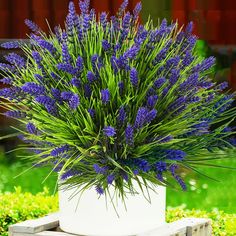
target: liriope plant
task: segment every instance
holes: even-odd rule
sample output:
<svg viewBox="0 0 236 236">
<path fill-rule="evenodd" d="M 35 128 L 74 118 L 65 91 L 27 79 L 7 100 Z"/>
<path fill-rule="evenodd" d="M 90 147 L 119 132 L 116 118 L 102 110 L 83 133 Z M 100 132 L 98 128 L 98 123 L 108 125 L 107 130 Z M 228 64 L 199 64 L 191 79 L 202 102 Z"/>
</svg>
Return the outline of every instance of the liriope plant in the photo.
<svg viewBox="0 0 236 236">
<path fill-rule="evenodd" d="M 235 156 L 235 141 L 233 129 L 230 125 L 236 114 L 235 109 L 231 105 L 234 100 L 234 94 L 221 92 L 227 88 L 227 83 L 216 84 L 209 77 L 215 62 L 214 57 L 204 58 L 200 57 L 195 53 L 194 48 L 197 38 L 192 32 L 193 24 L 189 23 L 185 28 L 180 28 L 177 23 L 168 25 L 165 19 L 156 28 L 150 19 L 145 25 L 139 24 L 140 2 L 131 13 L 126 11 L 128 0 L 124 1 L 116 15 L 110 17 L 105 11 L 97 16 L 94 9 L 89 10 L 89 0 L 79 1 L 80 14 L 76 14 L 74 2 L 69 2 L 69 10 L 64 28 L 57 27 L 47 35 L 34 23 L 29 20 L 24 21 L 32 31 L 28 43 L 17 41 L 1 44 L 5 48 L 21 48 L 26 57 L 22 57 L 14 53 L 9 53 L 5 58 L 8 63 L 0 63 L 2 77 L 1 82 L 11 86 L 0 90 L 1 106 L 8 110 L 3 114 L 19 121 L 16 128 L 17 134 L 26 144 L 25 148 L 32 150 L 33 154 L 28 157 L 34 167 L 51 166 L 53 171 L 58 173 L 63 183 L 72 187 L 82 187 L 83 191 L 93 186 L 99 194 L 107 194 L 111 185 L 120 196 L 124 197 L 127 191 L 133 191 L 133 182 L 137 181 L 141 190 L 150 189 L 154 185 L 179 186 L 185 191 L 187 187 L 183 177 L 191 171 L 198 172 L 199 165 L 213 165 L 206 161 Z"/>
</svg>

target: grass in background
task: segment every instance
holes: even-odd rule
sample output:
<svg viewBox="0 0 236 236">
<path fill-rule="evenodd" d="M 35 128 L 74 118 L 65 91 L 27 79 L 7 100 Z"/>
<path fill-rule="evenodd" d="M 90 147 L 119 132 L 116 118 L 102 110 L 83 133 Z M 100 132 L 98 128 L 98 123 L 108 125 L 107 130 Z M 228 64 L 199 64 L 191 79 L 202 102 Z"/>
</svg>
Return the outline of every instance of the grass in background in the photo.
<svg viewBox="0 0 236 236">
<path fill-rule="evenodd" d="M 236 171 L 224 169 L 208 168 L 205 167 L 200 170 L 205 173 L 216 179 L 221 180 L 221 182 L 217 182 L 201 177 L 196 183 L 193 179 L 189 179 L 189 185 L 188 192 L 177 191 L 172 189 L 167 189 L 167 206 L 174 206 L 185 205 L 188 209 L 197 208 L 195 209 L 211 210 L 215 208 L 230 213 L 236 213 Z M 4 192 L 8 191 L 13 192 L 15 186 L 21 186 L 23 191 L 26 191 L 35 194 L 43 190 L 45 186 L 49 188 L 49 192 L 53 194 L 57 177 L 55 173 L 47 179 L 46 182 L 42 183 L 45 178 L 48 174 L 50 170 L 49 168 L 35 168 L 15 178 L 14 177 L 26 170 L 30 166 L 19 161 L 8 163 L 1 161 L 0 164 L 0 192 Z M 220 164 L 226 166 L 236 166 L 236 160 L 228 160 L 215 163 L 213 164 Z"/>
</svg>

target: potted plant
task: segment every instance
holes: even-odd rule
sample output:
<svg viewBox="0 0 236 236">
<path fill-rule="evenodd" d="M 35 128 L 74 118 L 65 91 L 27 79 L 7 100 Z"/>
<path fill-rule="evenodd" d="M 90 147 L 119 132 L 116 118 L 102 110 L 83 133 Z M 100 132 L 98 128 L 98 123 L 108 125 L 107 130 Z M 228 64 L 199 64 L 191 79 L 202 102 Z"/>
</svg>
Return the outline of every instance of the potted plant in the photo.
<svg viewBox="0 0 236 236">
<path fill-rule="evenodd" d="M 63 230 L 71 233 L 87 235 L 132 235 L 165 223 L 165 187 L 169 186 L 186 190 L 187 186 L 183 178 L 189 170 L 198 172 L 197 166 L 207 164 L 207 160 L 221 158 L 234 153 L 235 147 L 234 131 L 230 127 L 230 123 L 235 117 L 235 109 L 230 107 L 233 100 L 233 94 L 221 92 L 227 87 L 227 83 L 216 85 L 208 76 L 215 61 L 213 57 L 203 59 L 193 52 L 197 37 L 192 34 L 192 23 L 188 24 L 184 30 L 175 23 L 168 25 L 165 19 L 155 28 L 150 20 L 145 25 L 139 24 L 138 16 L 141 9 L 141 3 L 137 5 L 132 13 L 125 11 L 129 1 L 124 1 L 115 17 L 102 12 L 97 18 L 94 9 L 89 10 L 89 0 L 79 1 L 81 15 L 77 15 L 73 2 L 69 2 L 69 11 L 64 29 L 58 27 L 48 35 L 28 19 L 26 23 L 32 31 L 29 44 L 18 42 L 3 43 L 2 47 L 9 48 L 21 47 L 27 58 L 11 53 L 5 57 L 9 64 L 0 64 L 1 73 L 4 77 L 1 81 L 11 86 L 0 91 L 1 105 L 8 110 L 4 114 L 19 121 L 19 125 L 16 129 L 20 137 L 35 154 L 28 157 L 32 162 L 34 167 L 49 166 L 59 175 L 60 223 Z"/>
</svg>

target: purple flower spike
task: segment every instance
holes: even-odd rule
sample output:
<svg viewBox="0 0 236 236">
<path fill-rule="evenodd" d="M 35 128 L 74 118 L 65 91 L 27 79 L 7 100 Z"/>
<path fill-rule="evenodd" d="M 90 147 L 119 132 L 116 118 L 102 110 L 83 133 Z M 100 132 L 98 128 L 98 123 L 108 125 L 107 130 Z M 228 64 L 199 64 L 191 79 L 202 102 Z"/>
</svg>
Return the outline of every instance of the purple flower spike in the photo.
<svg viewBox="0 0 236 236">
<path fill-rule="evenodd" d="M 82 15 L 88 14 L 89 12 L 90 0 L 83 0 L 85 1 L 80 0 L 79 3 L 80 10 Z"/>
<path fill-rule="evenodd" d="M 35 23 L 28 19 L 27 20 L 26 18 L 25 23 L 29 28 L 32 32 L 37 33 L 39 33 L 41 30 L 39 26 Z"/>
<path fill-rule="evenodd" d="M 106 167 L 101 167 L 97 164 L 94 164 L 93 166 L 94 170 L 97 174 L 101 174 L 105 175 L 107 171 L 108 168 Z"/>
<path fill-rule="evenodd" d="M 110 186 L 112 184 L 115 179 L 115 175 L 113 174 L 111 174 L 107 176 L 107 182 Z"/>
<path fill-rule="evenodd" d="M 76 110 L 80 103 L 80 100 L 78 95 L 76 94 L 75 94 L 70 98 L 69 103 L 69 105 L 72 110 Z"/>
<path fill-rule="evenodd" d="M 137 128 L 135 129 L 142 128 L 146 121 L 146 118 L 148 111 L 145 107 L 140 107 L 138 110 L 136 117 L 135 123 L 134 127 Z"/>
<path fill-rule="evenodd" d="M 3 114 L 7 117 L 16 118 L 25 118 L 26 117 L 26 113 L 21 111 L 15 111 L 17 110 L 13 111 L 8 111 Z"/>
<path fill-rule="evenodd" d="M 163 77 L 160 77 L 162 78 L 157 78 L 159 79 L 155 80 L 153 86 L 157 89 L 161 88 L 161 87 L 166 81 L 167 80 Z"/>
<path fill-rule="evenodd" d="M 74 95 L 73 92 L 69 91 L 65 91 L 61 93 L 61 98 L 66 101 L 69 101 L 72 97 Z"/>
<path fill-rule="evenodd" d="M 76 61 L 77 70 L 80 72 L 83 70 L 84 66 L 83 58 L 80 56 L 79 55 Z"/>
<path fill-rule="evenodd" d="M 131 21 L 132 17 L 130 13 L 131 12 L 127 12 L 124 17 L 123 19 L 122 26 L 124 30 L 129 28 Z"/>
<path fill-rule="evenodd" d="M 97 193 L 100 195 L 103 195 L 104 193 L 104 189 L 99 185 L 98 184 L 95 188 Z"/>
<path fill-rule="evenodd" d="M 126 117 L 125 107 L 124 109 L 123 105 L 119 110 L 118 119 L 119 124 L 123 125 L 125 121 Z"/>
<path fill-rule="evenodd" d="M 88 70 L 87 76 L 88 82 L 91 84 L 97 80 L 97 79 L 93 72 L 89 71 Z"/>
<path fill-rule="evenodd" d="M 224 82 L 216 86 L 216 90 L 218 90 L 222 91 L 226 89 L 226 87 L 227 89 L 229 85 L 228 82 Z"/>
<path fill-rule="evenodd" d="M 33 96 L 44 95 L 46 92 L 46 90 L 44 86 L 37 84 L 33 82 L 28 82 L 26 83 L 21 87 L 24 92 L 29 94 Z"/>
<path fill-rule="evenodd" d="M 50 155 L 55 157 L 59 156 L 64 153 L 69 151 L 69 145 L 65 144 L 67 145 L 63 145 L 54 149 L 51 151 Z"/>
<path fill-rule="evenodd" d="M 166 158 L 170 160 L 181 161 L 185 158 L 186 154 L 185 152 L 181 150 L 177 150 L 171 149 L 172 150 L 167 150 L 166 153 Z"/>
<path fill-rule="evenodd" d="M 12 84 L 13 79 L 8 77 L 4 77 L 3 79 L 0 79 L 0 83 L 1 82 L 4 84 L 8 84 L 8 85 Z"/>
<path fill-rule="evenodd" d="M 72 75 L 76 75 L 77 73 L 77 71 L 72 65 L 68 64 L 59 63 L 57 66 L 58 70 L 60 70 L 68 73 Z"/>
<path fill-rule="evenodd" d="M 14 65 L 20 68 L 24 67 L 26 63 L 24 58 L 19 55 L 15 53 L 11 53 L 6 56 L 5 57 L 5 58 L 9 63 Z"/>
<path fill-rule="evenodd" d="M 132 146 L 134 143 L 134 130 L 132 126 L 130 125 L 128 125 L 125 131 L 126 143 L 127 145 Z"/>
<path fill-rule="evenodd" d="M 191 23 L 190 21 L 186 27 L 185 31 L 187 34 L 191 34 L 193 30 L 193 23 L 191 20 Z"/>
<path fill-rule="evenodd" d="M 88 111 L 91 117 L 94 118 L 95 116 L 95 110 L 90 108 L 89 107 Z"/>
<path fill-rule="evenodd" d="M 103 104 L 107 104 L 109 102 L 110 98 L 110 94 L 109 89 L 104 89 L 102 90 L 101 91 L 101 99 Z"/>
<path fill-rule="evenodd" d="M 110 43 L 106 40 L 102 40 L 102 46 L 105 52 L 106 51 L 107 52 L 108 51 L 112 48 L 111 47 Z"/>
<path fill-rule="evenodd" d="M 142 9 L 142 3 L 141 2 L 137 3 L 137 4 L 134 9 L 133 11 L 134 19 L 135 20 L 137 20 L 140 13 Z"/>
<path fill-rule="evenodd" d="M 9 49 L 16 49 L 20 47 L 20 46 L 18 41 L 14 41 L 10 42 L 6 42 L 2 44 L 1 45 L 2 48 Z"/>
<path fill-rule="evenodd" d="M 103 28 L 103 30 L 105 30 L 107 26 L 107 13 L 106 12 L 102 12 L 100 16 L 100 21 L 101 25 Z"/>
<path fill-rule="evenodd" d="M 133 87 L 137 87 L 138 85 L 138 73 L 136 69 L 134 68 L 132 68 L 130 72 L 130 81 Z"/>
<path fill-rule="evenodd" d="M 103 131 L 106 136 L 108 137 L 112 137 L 116 135 L 116 133 L 115 128 L 114 128 L 111 126 L 107 126 L 105 127 L 104 127 Z"/>
<path fill-rule="evenodd" d="M 152 95 L 148 97 L 147 104 L 148 108 L 152 109 L 153 108 L 154 108 L 157 102 L 158 98 L 158 96 L 156 95 Z"/>
<path fill-rule="evenodd" d="M 157 110 L 156 109 L 152 109 L 152 110 L 148 112 L 145 119 L 145 123 L 150 123 L 156 118 L 157 114 Z"/>
<path fill-rule="evenodd" d="M 81 87 L 81 81 L 78 79 L 74 77 L 74 78 L 71 79 L 71 84 L 76 87 L 79 88 Z"/>
<path fill-rule="evenodd" d="M 37 129 L 33 123 L 29 122 L 26 126 L 27 131 L 31 134 L 35 134 L 36 136 L 37 132 Z"/>
</svg>

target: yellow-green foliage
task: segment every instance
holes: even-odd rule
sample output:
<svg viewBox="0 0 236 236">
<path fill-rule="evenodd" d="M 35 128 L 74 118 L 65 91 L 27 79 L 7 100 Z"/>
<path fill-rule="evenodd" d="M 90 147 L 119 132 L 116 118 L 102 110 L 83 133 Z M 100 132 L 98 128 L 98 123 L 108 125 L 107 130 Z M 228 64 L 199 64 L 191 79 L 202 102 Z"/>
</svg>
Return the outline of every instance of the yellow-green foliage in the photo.
<svg viewBox="0 0 236 236">
<path fill-rule="evenodd" d="M 0 235 L 4 236 L 8 235 L 7 231 L 10 224 L 14 224 L 18 222 L 27 220 L 28 219 L 37 218 L 51 212 L 54 212 L 58 210 L 58 201 L 57 196 L 49 196 L 47 189 L 44 189 L 44 192 L 33 195 L 30 193 L 23 193 L 20 188 L 16 188 L 16 190 L 14 193 L 10 193 L 0 194 Z M 175 208 L 168 208 L 166 218 L 168 222 L 172 222 L 180 219 L 186 217 L 193 217 L 208 218 L 212 219 L 213 231 L 213 236 L 231 236 L 236 235 L 236 214 L 227 214 L 221 211 L 214 210 L 210 212 L 205 211 L 201 210 L 188 210 L 181 207 Z"/>
<path fill-rule="evenodd" d="M 45 188 L 43 192 L 36 195 L 32 195 L 31 193 L 22 193 L 21 188 L 16 188 L 14 193 L 10 193 L 0 194 L 0 236 L 6 236 L 8 235 L 7 231 L 10 224 L 15 224 L 15 223 L 29 219 L 37 218 L 51 212 L 57 211 L 58 207 L 58 202 L 57 197 L 49 196 L 47 188 Z"/>
<path fill-rule="evenodd" d="M 185 209 L 182 207 L 178 207 L 176 208 L 168 208 L 167 213 L 167 219 L 166 217 L 167 222 L 172 222 L 180 219 L 186 217 L 208 218 L 212 219 L 213 232 L 212 236 L 235 236 L 236 234 L 236 214 L 229 214 L 225 213 L 222 211 L 214 210 L 209 212 L 201 210 L 194 210 L 196 209 L 190 210 Z"/>
</svg>

